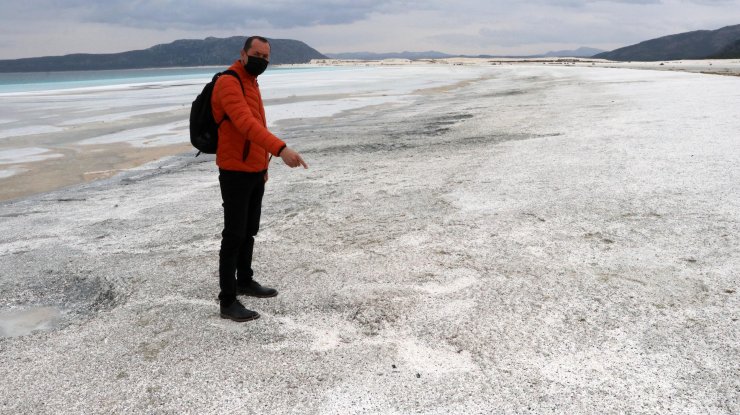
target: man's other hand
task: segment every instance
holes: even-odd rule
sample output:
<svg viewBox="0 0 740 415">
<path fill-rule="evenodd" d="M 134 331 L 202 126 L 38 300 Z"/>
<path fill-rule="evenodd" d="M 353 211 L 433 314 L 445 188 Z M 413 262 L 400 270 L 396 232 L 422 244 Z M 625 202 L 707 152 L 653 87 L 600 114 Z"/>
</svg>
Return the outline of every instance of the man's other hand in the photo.
<svg viewBox="0 0 740 415">
<path fill-rule="evenodd" d="M 302 158 L 299 153 L 295 151 L 288 147 L 285 147 L 280 154 L 280 156 L 285 164 L 292 168 L 299 167 L 297 166 L 302 165 L 307 170 L 308 166 Z"/>
</svg>

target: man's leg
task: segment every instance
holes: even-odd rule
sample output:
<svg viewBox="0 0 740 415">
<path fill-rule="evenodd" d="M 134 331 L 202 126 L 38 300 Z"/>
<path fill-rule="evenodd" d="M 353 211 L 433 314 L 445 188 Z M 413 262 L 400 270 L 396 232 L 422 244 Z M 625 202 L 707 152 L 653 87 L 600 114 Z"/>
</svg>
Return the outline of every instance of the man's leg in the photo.
<svg viewBox="0 0 740 415">
<path fill-rule="evenodd" d="M 223 203 L 224 215 L 224 226 L 219 257 L 219 281 L 220 289 L 219 300 L 223 306 L 227 306 L 236 300 L 236 272 L 240 249 L 247 235 L 248 212 L 250 196 L 253 190 L 253 182 L 250 184 L 249 175 L 245 173 L 221 170 L 219 175 L 219 179 Z"/>
<path fill-rule="evenodd" d="M 239 252 L 239 256 L 237 264 L 237 293 L 262 298 L 274 297 L 279 293 L 275 289 L 262 286 L 253 279 L 254 272 L 251 266 L 252 262 L 254 245 L 254 236 L 258 234 L 261 214 L 261 205 L 264 192 L 264 176 L 260 175 L 257 182 L 254 185 L 254 189 L 249 200 L 246 230 L 246 236 Z"/>
<path fill-rule="evenodd" d="M 254 274 L 252 267 L 252 262 L 254 246 L 254 237 L 258 234 L 261 215 L 261 206 L 264 193 L 264 178 L 260 175 L 255 180 L 247 205 L 246 232 L 242 245 L 240 246 L 236 269 L 238 283 L 246 283 L 251 280 Z"/>
</svg>

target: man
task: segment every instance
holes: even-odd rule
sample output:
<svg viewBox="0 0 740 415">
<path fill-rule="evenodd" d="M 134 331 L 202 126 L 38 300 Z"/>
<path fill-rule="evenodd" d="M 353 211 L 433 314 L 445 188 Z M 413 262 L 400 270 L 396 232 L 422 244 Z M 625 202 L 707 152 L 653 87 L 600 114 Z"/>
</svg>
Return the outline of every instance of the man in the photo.
<svg viewBox="0 0 740 415">
<path fill-rule="evenodd" d="M 257 36 L 247 38 L 239 59 L 229 68 L 239 74 L 239 80 L 232 76 L 220 76 L 216 82 L 211 101 L 213 114 L 216 121 L 221 121 L 216 159 L 219 170 L 219 179 L 224 211 L 224 226 L 219 257 L 220 317 L 237 321 L 247 321 L 259 318 L 259 313 L 246 309 L 237 299 L 237 294 L 264 298 L 277 296 L 277 290 L 262 286 L 253 279 L 252 260 L 254 237 L 258 233 L 264 186 L 268 178 L 267 167 L 272 156 L 280 157 L 290 167 L 308 167 L 300 155 L 267 130 L 264 108 L 257 80 L 269 63 L 271 49 L 267 39 Z"/>
</svg>

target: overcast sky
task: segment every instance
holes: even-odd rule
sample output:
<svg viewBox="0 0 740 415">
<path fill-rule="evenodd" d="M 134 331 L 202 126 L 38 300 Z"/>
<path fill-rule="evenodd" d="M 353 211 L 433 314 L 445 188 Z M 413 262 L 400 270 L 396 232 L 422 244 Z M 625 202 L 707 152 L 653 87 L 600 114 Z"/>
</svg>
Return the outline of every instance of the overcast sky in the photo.
<svg viewBox="0 0 740 415">
<path fill-rule="evenodd" d="M 610 50 L 660 36 L 701 29 L 714 29 L 740 23 L 740 0 L 543 0 L 521 1 L 478 0 L 209 0 L 0 0 L 0 59 L 78 53 L 104 53 L 140 49 L 184 38 L 224 37 L 238 35 L 260 34 L 272 38 L 287 38 L 301 40 L 323 53 L 367 51 L 378 52 L 423 51 L 433 50 L 450 53 L 473 54 L 520 55 L 586 46 Z"/>
</svg>

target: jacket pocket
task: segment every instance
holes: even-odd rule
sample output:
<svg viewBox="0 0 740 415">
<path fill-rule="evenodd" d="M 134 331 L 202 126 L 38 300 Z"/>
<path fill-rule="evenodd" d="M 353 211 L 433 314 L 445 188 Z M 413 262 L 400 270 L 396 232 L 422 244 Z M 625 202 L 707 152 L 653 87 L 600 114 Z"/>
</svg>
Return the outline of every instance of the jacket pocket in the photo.
<svg viewBox="0 0 740 415">
<path fill-rule="evenodd" d="M 242 162 L 246 162 L 247 158 L 248 157 L 251 145 L 251 141 L 247 140 L 245 140 L 245 142 L 242 154 Z"/>
</svg>

